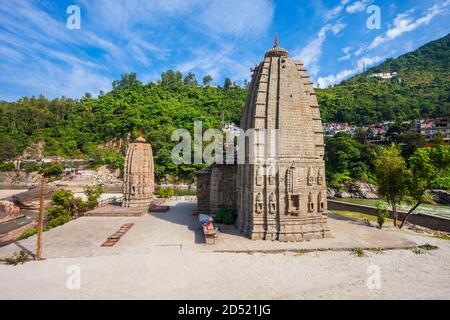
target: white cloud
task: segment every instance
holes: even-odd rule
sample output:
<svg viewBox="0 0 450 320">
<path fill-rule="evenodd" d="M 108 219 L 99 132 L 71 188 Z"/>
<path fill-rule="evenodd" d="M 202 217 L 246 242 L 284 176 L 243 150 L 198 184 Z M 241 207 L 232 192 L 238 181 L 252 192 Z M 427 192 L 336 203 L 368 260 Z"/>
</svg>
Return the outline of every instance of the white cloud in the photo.
<svg viewBox="0 0 450 320">
<path fill-rule="evenodd" d="M 317 35 L 318 36 L 302 49 L 297 49 L 294 54 L 295 58 L 300 59 L 307 66 L 309 70 L 312 75 L 316 75 L 320 70 L 320 69 L 317 63 L 319 59 L 322 54 L 322 47 L 326 40 L 329 33 L 336 35 L 340 33 L 346 26 L 346 25 L 340 22 L 333 24 L 328 24 L 322 28 Z"/>
<path fill-rule="evenodd" d="M 270 0 L 227 0 L 225 1 L 213 1 L 208 4 L 200 16 L 200 22 L 208 28 L 207 32 L 212 32 L 217 34 L 221 34 L 237 36 L 254 35 L 260 35 L 266 31 L 272 22 L 274 11 L 274 6 Z"/>
<path fill-rule="evenodd" d="M 346 11 L 347 13 L 352 14 L 360 12 L 365 10 L 368 4 L 372 2 L 371 0 L 362 0 L 360 1 L 356 1 L 351 4 L 352 5 L 347 6 Z"/>
<path fill-rule="evenodd" d="M 447 8 L 450 4 L 450 0 L 448 0 L 440 5 L 435 5 L 427 10 L 427 12 L 424 16 L 415 19 L 409 15 L 411 15 L 411 11 L 397 15 L 394 21 L 394 25 L 384 35 L 376 37 L 369 46 L 369 49 L 372 50 L 378 47 L 383 44 L 393 40 L 401 36 L 402 34 L 416 30 L 418 27 L 429 24 L 433 18 L 445 12 Z"/>
<path fill-rule="evenodd" d="M 340 13 L 344 10 L 345 6 L 349 3 L 350 0 L 341 0 L 339 4 L 338 5 L 327 12 L 326 11 L 325 17 L 326 21 L 328 21 L 338 17 Z"/>
<path fill-rule="evenodd" d="M 320 77 L 317 82 L 318 86 L 325 88 L 338 83 L 350 77 L 351 76 L 364 71 L 364 69 L 382 61 L 385 60 L 385 57 L 379 56 L 374 56 L 376 57 L 362 58 L 357 61 L 356 65 L 353 69 L 349 69 L 343 70 L 338 73 L 333 75 L 329 75 L 325 77 Z"/>
</svg>

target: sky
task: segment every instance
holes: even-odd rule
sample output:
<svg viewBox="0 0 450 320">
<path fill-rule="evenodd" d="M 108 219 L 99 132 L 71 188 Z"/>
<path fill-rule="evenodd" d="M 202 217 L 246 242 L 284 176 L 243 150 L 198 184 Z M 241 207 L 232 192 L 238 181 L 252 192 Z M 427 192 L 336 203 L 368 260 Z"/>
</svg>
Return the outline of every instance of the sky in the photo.
<svg viewBox="0 0 450 320">
<path fill-rule="evenodd" d="M 87 91 L 95 96 L 101 91 L 109 92 L 113 80 L 119 79 L 123 73 L 136 72 L 140 81 L 147 83 L 158 80 L 162 72 L 169 69 L 195 73 L 200 83 L 204 75 L 212 75 L 215 84 L 222 85 L 226 76 L 240 84 L 250 77 L 250 69 L 261 61 L 266 51 L 272 47 L 275 33 L 279 33 L 279 44 L 290 52 L 291 57 L 303 60 L 316 86 L 323 88 L 335 84 L 391 57 L 396 57 L 450 33 L 450 0 L 404 0 L 400 1 L 378 0 L 70 0 L 7 0 L 0 4 L 0 100 L 13 101 L 24 96 L 43 95 L 49 98 L 62 97 L 81 98 Z M 71 4 L 80 7 L 80 29 L 67 28 L 67 20 L 72 16 L 66 12 Z M 375 5 L 379 10 L 380 23 L 379 28 L 368 28 L 367 21 L 374 22 L 376 11 L 369 11 Z"/>
</svg>

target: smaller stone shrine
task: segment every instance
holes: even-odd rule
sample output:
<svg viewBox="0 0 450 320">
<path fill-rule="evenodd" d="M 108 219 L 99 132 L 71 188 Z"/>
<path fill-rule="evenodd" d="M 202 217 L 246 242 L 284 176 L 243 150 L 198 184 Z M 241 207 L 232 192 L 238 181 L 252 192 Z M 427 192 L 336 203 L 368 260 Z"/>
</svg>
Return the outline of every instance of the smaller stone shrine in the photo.
<svg viewBox="0 0 450 320">
<path fill-rule="evenodd" d="M 124 197 L 122 206 L 126 208 L 141 208 L 150 207 L 152 203 L 154 192 L 154 167 L 152 149 L 151 145 L 142 137 L 142 129 L 139 136 L 128 148 L 125 161 L 123 193 Z"/>
</svg>

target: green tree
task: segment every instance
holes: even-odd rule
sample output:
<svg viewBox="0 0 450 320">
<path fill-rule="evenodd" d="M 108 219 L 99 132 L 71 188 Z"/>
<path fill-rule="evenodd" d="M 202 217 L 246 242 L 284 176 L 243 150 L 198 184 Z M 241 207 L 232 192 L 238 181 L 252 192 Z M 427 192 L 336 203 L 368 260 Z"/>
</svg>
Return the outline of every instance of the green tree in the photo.
<svg viewBox="0 0 450 320">
<path fill-rule="evenodd" d="M 402 228 L 411 214 L 423 203 L 430 200 L 432 198 L 430 194 L 437 180 L 441 178 L 442 175 L 449 173 L 450 165 L 450 147 L 447 145 L 437 145 L 432 148 L 420 148 L 410 157 L 409 161 L 412 174 L 409 181 L 409 189 L 410 195 L 414 203 L 414 205 L 404 217 L 400 227 Z"/>
<path fill-rule="evenodd" d="M 232 85 L 233 84 L 231 79 L 230 78 L 226 78 L 224 82 L 224 87 L 225 89 L 229 89 Z"/>
<path fill-rule="evenodd" d="M 210 84 L 213 80 L 212 76 L 208 75 L 207 75 L 203 77 L 203 85 L 205 86 L 209 86 Z"/>
<path fill-rule="evenodd" d="M 137 79 L 137 77 L 136 73 L 125 73 L 124 75 L 123 73 L 121 80 L 112 81 L 114 82 L 112 83 L 113 89 L 124 88 L 122 89 L 127 89 L 131 88 L 136 84 L 138 83 L 141 84 Z"/>
<path fill-rule="evenodd" d="M 189 72 L 184 78 L 184 85 L 190 87 L 196 87 L 198 86 L 198 82 L 196 77 L 194 73 Z"/>
<path fill-rule="evenodd" d="M 410 171 L 407 169 L 405 161 L 401 154 L 400 148 L 394 145 L 389 147 L 381 147 L 378 155 L 374 162 L 376 175 L 378 184 L 378 194 L 387 201 L 392 208 L 394 219 L 394 225 L 397 226 L 398 214 L 398 208 L 408 194 L 408 181 L 410 178 Z"/>
<path fill-rule="evenodd" d="M 165 87 L 172 89 L 177 88 L 183 86 L 183 78 L 182 73 L 178 71 L 169 70 L 167 71 L 162 73 L 161 78 L 161 84 Z"/>
</svg>

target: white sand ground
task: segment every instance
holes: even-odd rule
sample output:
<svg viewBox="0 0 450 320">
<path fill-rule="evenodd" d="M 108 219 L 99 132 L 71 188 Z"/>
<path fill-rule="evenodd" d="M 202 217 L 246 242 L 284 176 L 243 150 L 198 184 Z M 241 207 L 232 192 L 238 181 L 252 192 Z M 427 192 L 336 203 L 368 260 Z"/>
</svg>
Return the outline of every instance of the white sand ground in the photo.
<svg viewBox="0 0 450 320">
<path fill-rule="evenodd" d="M 191 213 L 194 204 L 173 203 L 174 209 L 169 213 L 152 215 L 142 218 L 82 218 L 45 234 L 44 253 L 48 260 L 41 262 L 31 262 L 16 267 L 0 265 L 0 299 L 229 299 L 444 299 L 450 299 L 450 242 L 406 232 L 381 231 L 349 221 L 342 221 L 332 218 L 330 224 L 336 238 L 299 244 L 281 244 L 274 242 L 252 242 L 226 229 L 220 244 L 213 247 L 203 245 L 195 219 Z M 415 243 L 421 245 L 427 243 L 437 245 L 440 249 L 417 255 L 411 249 L 386 251 L 382 253 L 368 252 L 367 257 L 359 258 L 346 251 L 336 252 L 312 252 L 301 255 L 290 252 L 273 254 L 251 253 L 218 253 L 213 250 L 244 248 L 249 251 L 308 249 L 397 246 L 410 248 Z M 110 249 L 100 248 L 101 244 L 122 225 L 129 222 L 137 223 L 120 241 L 115 247 Z M 73 265 L 79 268 L 81 277 L 81 290 L 70 290 L 67 286 L 68 279 L 72 279 L 68 272 Z M 380 271 L 380 288 L 370 290 L 367 285 L 368 269 L 376 265 Z M 22 247 L 32 249 L 36 239 L 30 239 L 0 249 L 0 256 L 6 256 Z"/>
</svg>

